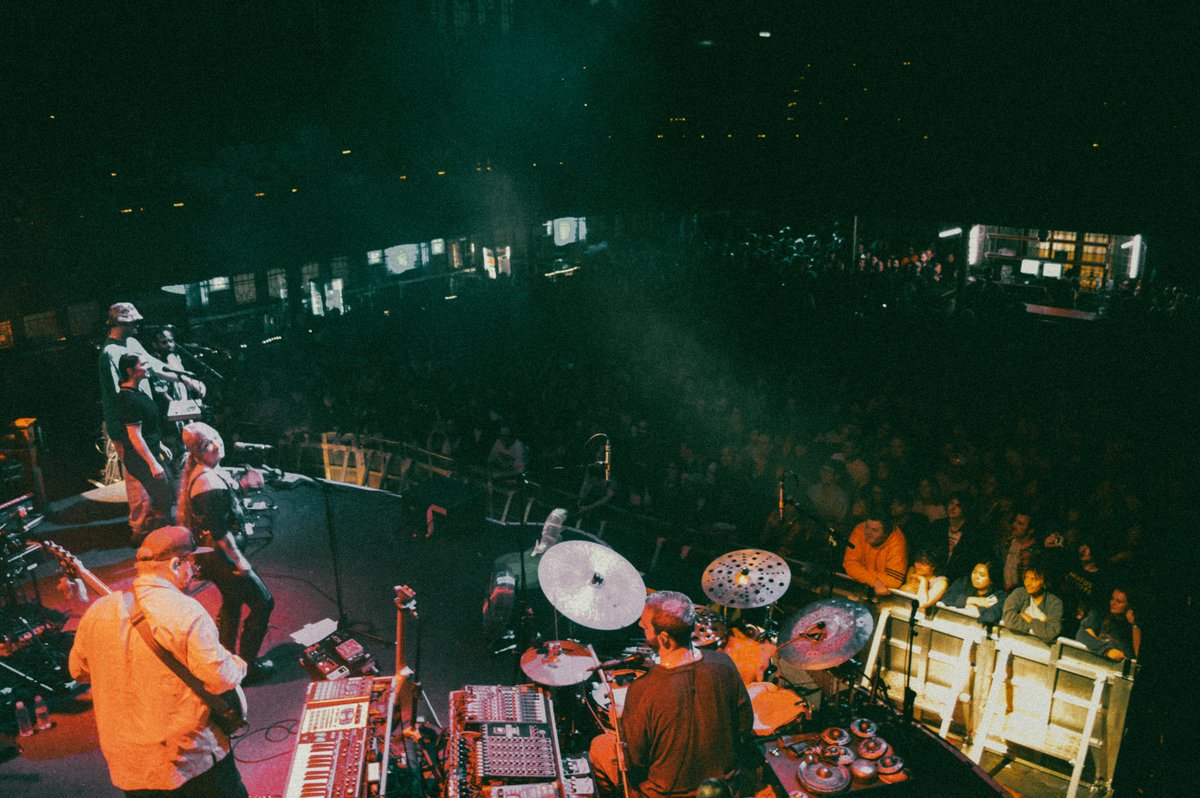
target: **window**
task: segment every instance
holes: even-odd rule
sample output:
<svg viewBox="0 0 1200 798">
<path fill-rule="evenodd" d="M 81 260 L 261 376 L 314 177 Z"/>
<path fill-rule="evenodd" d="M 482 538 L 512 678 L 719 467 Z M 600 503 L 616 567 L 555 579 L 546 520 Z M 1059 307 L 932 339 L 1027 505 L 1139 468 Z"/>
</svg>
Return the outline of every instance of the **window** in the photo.
<svg viewBox="0 0 1200 798">
<path fill-rule="evenodd" d="M 254 273 L 244 273 L 233 276 L 233 283 L 236 304 L 253 304 L 256 300 L 256 277 Z"/>
<path fill-rule="evenodd" d="M 30 340 L 57 340 L 60 336 L 59 328 L 56 311 L 50 310 L 39 313 L 26 315 L 24 319 L 24 329 L 26 337 Z"/>
<path fill-rule="evenodd" d="M 332 259 L 331 264 L 331 278 L 339 278 L 343 280 L 349 277 L 349 258 L 346 256 L 339 256 Z"/>
<path fill-rule="evenodd" d="M 304 263 L 301 269 L 301 283 L 306 286 L 317 279 L 319 275 L 320 267 L 319 263 L 315 262 Z"/>
<path fill-rule="evenodd" d="M 267 276 L 267 281 L 268 295 L 274 299 L 287 299 L 287 280 L 286 271 L 281 268 L 268 269 Z"/>
<path fill-rule="evenodd" d="M 104 317 L 103 313 L 98 302 L 86 302 L 74 304 L 68 307 L 68 322 L 69 334 L 73 336 L 84 336 L 92 333 L 99 328 Z"/>
<path fill-rule="evenodd" d="M 220 277 L 215 277 L 205 281 L 209 292 L 215 292 L 230 289 L 230 279 L 226 276 L 222 276 Z"/>
<path fill-rule="evenodd" d="M 15 343 L 13 338 L 12 323 L 10 320 L 0 321 L 0 349 L 10 349 L 14 347 Z"/>
</svg>

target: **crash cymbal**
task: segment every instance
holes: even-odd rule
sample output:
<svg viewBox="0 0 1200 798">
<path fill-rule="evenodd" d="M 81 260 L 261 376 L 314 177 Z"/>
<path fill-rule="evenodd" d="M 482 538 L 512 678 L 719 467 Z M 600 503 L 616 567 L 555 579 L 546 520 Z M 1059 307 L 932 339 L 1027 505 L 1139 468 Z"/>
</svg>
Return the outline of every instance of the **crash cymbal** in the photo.
<svg viewBox="0 0 1200 798">
<path fill-rule="evenodd" d="M 842 664 L 860 651 L 870 638 L 874 627 L 874 620 L 865 606 L 842 598 L 830 598 L 807 604 L 785 627 L 778 650 L 780 660 L 805 670 L 823 670 Z"/>
<path fill-rule="evenodd" d="M 775 602 L 785 593 L 790 583 L 791 574 L 789 565 L 779 556 L 767 551 L 755 549 L 743 549 L 730 552 L 717 558 L 706 569 L 702 578 L 702 586 L 705 593 L 711 600 L 725 607 L 744 609 L 761 607 Z"/>
<path fill-rule="evenodd" d="M 538 577 L 541 588 L 552 606 L 573 622 L 593 629 L 614 630 L 630 625 L 639 618 L 645 603 L 646 591 L 643 579 L 631 563 L 611 548 L 587 541 L 563 541 L 550 548 L 543 554 L 538 567 Z"/>
<path fill-rule="evenodd" d="M 595 657 L 587 648 L 573 641 L 550 641 L 526 651 L 521 658 L 521 670 L 533 681 L 542 685 L 556 687 L 575 685 L 587 680 L 593 673 L 597 664 Z"/>
</svg>

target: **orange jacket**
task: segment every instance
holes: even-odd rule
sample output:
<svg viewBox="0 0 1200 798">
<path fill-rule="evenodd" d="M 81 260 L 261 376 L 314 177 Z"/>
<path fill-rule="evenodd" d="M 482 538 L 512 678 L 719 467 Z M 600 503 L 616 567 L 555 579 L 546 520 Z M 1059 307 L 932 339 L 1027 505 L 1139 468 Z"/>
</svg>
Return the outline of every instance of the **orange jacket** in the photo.
<svg viewBox="0 0 1200 798">
<path fill-rule="evenodd" d="M 857 525 L 850 535 L 849 542 L 844 554 L 843 566 L 845 573 L 855 580 L 871 587 L 878 581 L 891 588 L 896 588 L 903 584 L 907 572 L 908 562 L 907 543 L 903 533 L 898 527 L 894 527 L 881 546 L 877 547 L 871 546 L 866 539 L 864 522 Z"/>
</svg>

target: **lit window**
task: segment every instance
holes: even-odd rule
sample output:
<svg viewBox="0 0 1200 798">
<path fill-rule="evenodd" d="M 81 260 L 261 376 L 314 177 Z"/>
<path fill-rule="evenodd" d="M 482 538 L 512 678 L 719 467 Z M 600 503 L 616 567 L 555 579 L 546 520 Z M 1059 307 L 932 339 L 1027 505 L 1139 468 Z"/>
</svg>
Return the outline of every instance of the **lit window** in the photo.
<svg viewBox="0 0 1200 798">
<path fill-rule="evenodd" d="M 267 282 L 268 294 L 271 298 L 278 299 L 283 299 L 287 297 L 287 284 L 286 271 L 281 268 L 268 269 L 267 276 Z"/>
<path fill-rule="evenodd" d="M 211 278 L 206 282 L 207 287 L 210 292 L 212 292 L 230 289 L 230 281 L 228 277 L 223 276 Z"/>
<path fill-rule="evenodd" d="M 15 343 L 13 338 L 12 323 L 10 320 L 0 321 L 0 349 L 9 349 L 14 347 Z"/>
</svg>

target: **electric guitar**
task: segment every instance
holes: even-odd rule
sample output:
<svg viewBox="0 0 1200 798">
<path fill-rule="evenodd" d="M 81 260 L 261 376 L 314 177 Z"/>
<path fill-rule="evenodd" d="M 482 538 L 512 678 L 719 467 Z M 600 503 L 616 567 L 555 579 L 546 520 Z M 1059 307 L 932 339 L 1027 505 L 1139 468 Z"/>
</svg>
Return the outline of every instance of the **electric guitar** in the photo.
<svg viewBox="0 0 1200 798">
<path fill-rule="evenodd" d="M 239 684 L 231 690 L 220 694 L 214 694 L 202 689 L 197 689 L 197 693 L 210 706 L 213 723 L 230 736 L 238 735 L 247 728 L 248 707 L 245 694 Z M 81 563 L 79 558 L 57 543 L 44 541 L 34 541 L 53 556 L 54 556 L 63 572 L 64 578 L 70 582 L 77 582 L 81 581 L 99 595 L 108 595 L 115 592 Z"/>
</svg>

